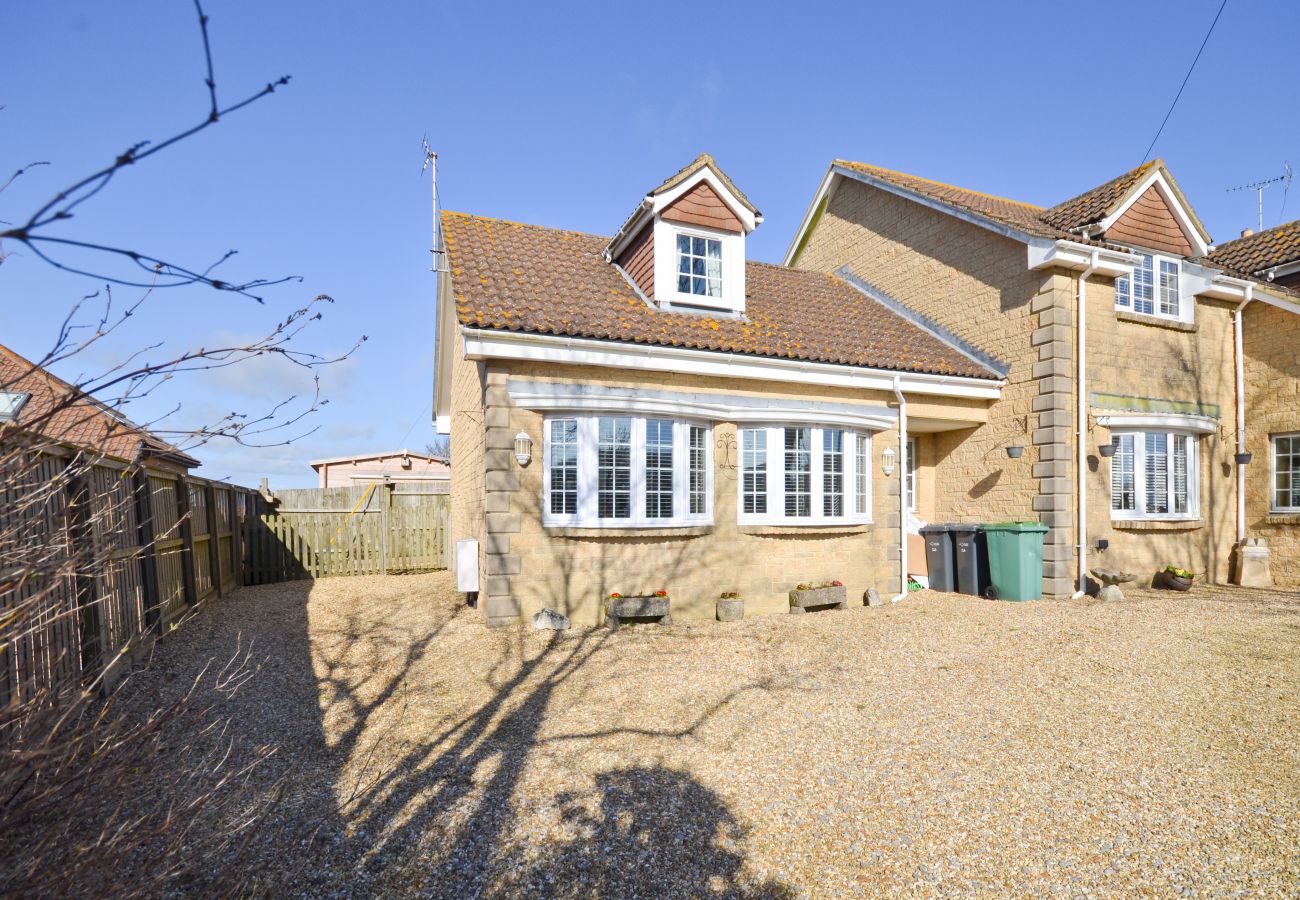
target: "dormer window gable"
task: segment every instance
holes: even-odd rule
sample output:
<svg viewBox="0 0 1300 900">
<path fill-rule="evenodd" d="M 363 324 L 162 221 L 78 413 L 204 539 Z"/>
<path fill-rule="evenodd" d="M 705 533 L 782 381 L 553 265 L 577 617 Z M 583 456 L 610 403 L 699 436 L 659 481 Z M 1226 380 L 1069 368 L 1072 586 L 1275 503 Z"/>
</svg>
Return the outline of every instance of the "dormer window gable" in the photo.
<svg viewBox="0 0 1300 900">
<path fill-rule="evenodd" d="M 650 193 L 606 249 L 606 258 L 620 269 L 650 303 L 666 311 L 744 314 L 745 292 L 745 238 L 763 218 L 709 156 L 703 155 Z"/>
<path fill-rule="evenodd" d="M 1156 165 L 1149 174 L 1131 188 L 1126 197 L 1092 229 L 1095 236 L 1107 241 L 1171 257 L 1192 258 L 1204 256 L 1209 250 L 1209 238 L 1172 178 L 1162 165 Z"/>
</svg>

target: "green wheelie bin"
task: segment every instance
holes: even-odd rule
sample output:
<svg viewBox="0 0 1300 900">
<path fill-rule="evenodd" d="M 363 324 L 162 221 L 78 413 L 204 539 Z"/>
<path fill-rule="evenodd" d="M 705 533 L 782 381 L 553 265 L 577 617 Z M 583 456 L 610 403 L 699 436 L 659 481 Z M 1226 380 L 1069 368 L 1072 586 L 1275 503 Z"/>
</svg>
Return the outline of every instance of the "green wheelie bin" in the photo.
<svg viewBox="0 0 1300 900">
<path fill-rule="evenodd" d="M 1049 528 L 1038 522 L 1008 522 L 982 525 L 986 537 L 992 585 L 999 599 L 1015 601 L 1037 600 L 1042 598 L 1043 560 L 1044 536 Z"/>
</svg>

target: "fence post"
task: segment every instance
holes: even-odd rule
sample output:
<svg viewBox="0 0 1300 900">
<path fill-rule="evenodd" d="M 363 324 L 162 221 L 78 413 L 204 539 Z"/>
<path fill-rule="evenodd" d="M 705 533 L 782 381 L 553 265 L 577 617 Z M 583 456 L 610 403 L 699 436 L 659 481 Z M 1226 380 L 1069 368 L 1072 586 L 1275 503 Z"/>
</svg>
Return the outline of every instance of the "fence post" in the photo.
<svg viewBox="0 0 1300 900">
<path fill-rule="evenodd" d="M 390 518 L 389 513 L 392 496 L 389 477 L 384 475 L 384 480 L 380 486 L 381 500 L 381 521 L 380 525 L 381 543 L 381 571 L 383 575 L 388 575 L 389 524 Z"/>
<path fill-rule="evenodd" d="M 233 487 L 230 491 L 231 549 L 232 570 L 236 589 L 244 586 L 244 544 L 242 531 L 243 525 L 243 518 L 241 514 L 241 509 L 246 509 L 247 495 Z"/>
<path fill-rule="evenodd" d="M 95 553 L 90 490 L 85 476 L 73 474 L 66 488 L 64 503 L 66 514 L 65 528 L 70 548 L 69 560 L 72 564 L 72 594 L 79 611 L 79 661 L 82 680 L 99 668 L 102 662 L 102 624 L 99 606 L 96 601 L 96 580 L 92 572 L 95 560 Z M 76 456 L 68 463 L 67 471 L 72 472 L 77 460 Z"/>
<path fill-rule="evenodd" d="M 209 537 L 208 547 L 210 562 L 210 568 L 213 587 L 218 597 L 224 596 L 225 592 L 220 562 L 220 545 L 219 528 L 216 507 L 216 493 L 215 486 L 210 482 L 204 486 L 207 502 L 207 513 Z"/>
<path fill-rule="evenodd" d="M 181 557 L 182 583 L 185 604 L 192 606 L 198 599 L 195 562 L 194 557 L 193 524 L 191 517 L 191 508 L 189 492 L 190 484 L 189 479 L 183 476 L 177 479 L 177 503 L 183 546 Z"/>
<path fill-rule="evenodd" d="M 132 474 L 133 490 L 137 514 L 138 538 L 141 554 L 140 561 L 144 606 L 145 630 L 160 634 L 162 623 L 161 599 L 159 592 L 154 528 L 149 475 L 143 466 L 137 466 Z"/>
</svg>

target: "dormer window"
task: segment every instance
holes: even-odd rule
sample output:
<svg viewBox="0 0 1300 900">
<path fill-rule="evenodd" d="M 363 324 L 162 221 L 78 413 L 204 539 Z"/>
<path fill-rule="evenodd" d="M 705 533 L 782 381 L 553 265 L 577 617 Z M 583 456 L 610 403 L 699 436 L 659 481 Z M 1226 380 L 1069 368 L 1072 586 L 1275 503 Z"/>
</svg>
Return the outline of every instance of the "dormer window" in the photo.
<svg viewBox="0 0 1300 900">
<path fill-rule="evenodd" d="M 1181 299 L 1180 262 L 1176 259 L 1148 254 L 1138 254 L 1139 263 L 1135 265 L 1133 277 L 1118 277 L 1115 282 L 1115 306 L 1119 310 L 1183 321 L 1190 320 L 1185 314 L 1190 308 L 1185 309 Z"/>
<path fill-rule="evenodd" d="M 677 288 L 679 293 L 703 297 L 722 298 L 722 242 L 718 239 L 678 233 L 677 238 L 678 271 Z"/>
</svg>

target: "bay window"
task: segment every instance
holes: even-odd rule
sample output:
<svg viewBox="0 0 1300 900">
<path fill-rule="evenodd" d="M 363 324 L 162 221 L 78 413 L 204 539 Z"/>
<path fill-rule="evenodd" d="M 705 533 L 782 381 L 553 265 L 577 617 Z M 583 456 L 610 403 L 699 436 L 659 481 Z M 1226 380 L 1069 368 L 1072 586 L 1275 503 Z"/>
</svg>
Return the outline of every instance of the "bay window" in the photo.
<svg viewBox="0 0 1300 900">
<path fill-rule="evenodd" d="M 1181 297 L 1180 274 L 1180 261 L 1176 259 L 1138 253 L 1138 261 L 1132 277 L 1120 277 L 1115 280 L 1115 306 L 1120 310 L 1183 321 L 1187 319 Z M 1190 313 L 1191 308 L 1187 306 L 1186 311 Z"/>
<path fill-rule="evenodd" d="M 808 425 L 770 426 L 743 426 L 740 430 L 740 465 L 738 519 L 742 524 L 811 525 L 869 523 L 870 519 L 870 435 L 839 427 Z"/>
<path fill-rule="evenodd" d="M 1199 478 L 1198 441 L 1194 435 L 1175 432 L 1133 431 L 1112 434 L 1112 443 L 1116 451 L 1111 459 L 1111 497 L 1112 519 L 1190 519 L 1199 516 Z"/>
<path fill-rule="evenodd" d="M 548 526 L 613 527 L 661 527 L 712 523 L 711 429 L 703 424 L 664 418 L 617 415 L 555 415 L 544 422 L 543 524 Z"/>
<path fill-rule="evenodd" d="M 1272 440 L 1272 468 L 1273 484 L 1271 493 L 1272 499 L 1271 507 L 1274 512 L 1293 513 L 1300 513 L 1300 433 L 1273 435 Z"/>
</svg>

